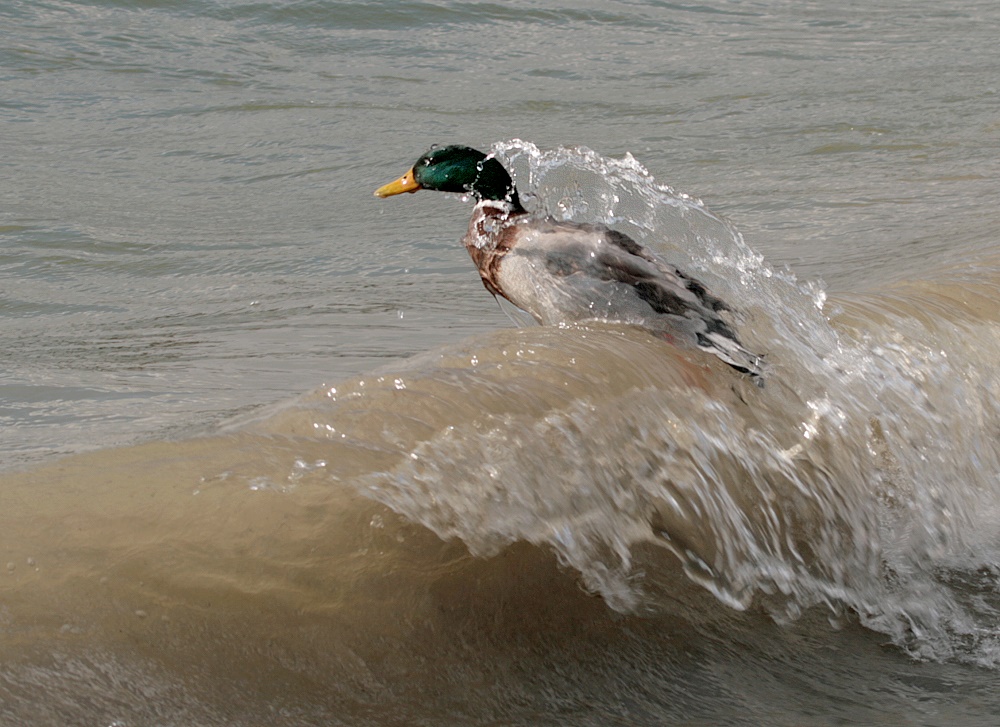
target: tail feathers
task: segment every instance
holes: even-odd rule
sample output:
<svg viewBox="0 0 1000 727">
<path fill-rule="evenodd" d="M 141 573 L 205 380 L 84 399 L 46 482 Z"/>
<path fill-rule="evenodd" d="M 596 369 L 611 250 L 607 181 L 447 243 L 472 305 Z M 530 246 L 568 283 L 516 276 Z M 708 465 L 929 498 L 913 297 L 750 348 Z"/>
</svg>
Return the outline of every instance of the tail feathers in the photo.
<svg viewBox="0 0 1000 727">
<path fill-rule="evenodd" d="M 714 331 L 710 332 L 697 334 L 698 347 L 702 350 L 713 354 L 736 370 L 756 378 L 761 386 L 764 380 L 760 378 L 763 373 L 763 357 L 752 353 L 746 349 L 735 338 L 724 335 L 719 332 Z"/>
</svg>

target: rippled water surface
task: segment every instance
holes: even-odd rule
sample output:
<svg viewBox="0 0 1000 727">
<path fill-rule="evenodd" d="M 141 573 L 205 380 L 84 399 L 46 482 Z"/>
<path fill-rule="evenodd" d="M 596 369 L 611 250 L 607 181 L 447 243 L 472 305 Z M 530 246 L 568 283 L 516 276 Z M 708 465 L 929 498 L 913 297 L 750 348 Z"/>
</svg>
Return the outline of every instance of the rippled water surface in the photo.
<svg viewBox="0 0 1000 727">
<path fill-rule="evenodd" d="M 0 723 L 14 725 L 326 725 L 995 724 L 1000 662 L 1000 288 L 1000 64 L 996 2 L 577 2 L 8 1 L 0 10 L 0 596 Z M 767 357 L 766 385 L 758 388 L 716 361 L 615 323 L 537 328 L 487 294 L 460 243 L 471 205 L 431 192 L 377 201 L 372 189 L 402 173 L 434 142 L 489 148 L 510 168 L 530 208 L 565 219 L 612 224 L 703 281 L 732 305 L 743 341 Z"/>
</svg>

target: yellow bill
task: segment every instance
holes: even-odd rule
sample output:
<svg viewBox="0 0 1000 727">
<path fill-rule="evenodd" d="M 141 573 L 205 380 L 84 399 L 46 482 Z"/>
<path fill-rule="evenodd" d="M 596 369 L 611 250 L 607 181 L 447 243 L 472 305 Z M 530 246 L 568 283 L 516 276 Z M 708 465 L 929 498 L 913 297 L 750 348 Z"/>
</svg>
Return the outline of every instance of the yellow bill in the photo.
<svg viewBox="0 0 1000 727">
<path fill-rule="evenodd" d="M 422 188 L 420 184 L 415 181 L 412 168 L 400 178 L 377 189 L 374 193 L 377 197 L 383 198 L 407 192 L 412 193 Z"/>
</svg>

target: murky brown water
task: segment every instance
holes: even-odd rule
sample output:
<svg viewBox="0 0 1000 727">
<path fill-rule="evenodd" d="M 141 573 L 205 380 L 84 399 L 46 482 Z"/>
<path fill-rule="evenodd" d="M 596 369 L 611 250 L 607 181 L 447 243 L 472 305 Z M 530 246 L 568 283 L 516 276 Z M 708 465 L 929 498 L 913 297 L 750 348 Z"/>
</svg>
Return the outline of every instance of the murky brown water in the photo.
<svg viewBox="0 0 1000 727">
<path fill-rule="evenodd" d="M 406 3 L 121 3 L 97 1 L 18 4 L 0 10 L 4 85 L 0 227 L 0 458 L 0 722 L 13 725 L 504 724 L 990 724 L 996 711 L 998 430 L 997 233 L 996 7 L 984 2 L 867 5 L 598 3 L 569 6 Z M 438 194 L 379 203 L 370 192 L 435 142 L 491 143 L 516 137 L 532 140 L 498 145 L 533 206 L 575 219 L 611 222 L 707 282 L 737 308 L 742 337 L 768 357 L 767 385 L 760 390 L 717 363 L 616 325 L 516 329 L 488 296 L 458 244 L 470 209 Z M 683 193 L 701 194 L 720 218 Z"/>
</svg>

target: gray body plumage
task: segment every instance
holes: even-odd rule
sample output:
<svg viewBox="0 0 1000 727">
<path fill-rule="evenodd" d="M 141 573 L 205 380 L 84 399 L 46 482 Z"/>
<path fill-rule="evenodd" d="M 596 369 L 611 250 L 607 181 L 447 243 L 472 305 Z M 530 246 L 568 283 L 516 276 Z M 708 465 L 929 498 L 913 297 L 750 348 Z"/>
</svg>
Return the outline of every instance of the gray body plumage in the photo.
<svg viewBox="0 0 1000 727">
<path fill-rule="evenodd" d="M 661 260 L 630 237 L 602 225 L 590 225 L 531 218 L 528 214 L 510 215 L 503 205 L 488 201 L 478 204 L 464 241 L 479 269 L 487 289 L 506 298 L 544 325 L 587 320 L 609 320 L 641 326 L 675 343 L 690 345 L 713 354 L 740 371 L 753 375 L 760 375 L 760 358 L 745 349 L 720 313 L 730 308 L 700 283 Z"/>
</svg>

